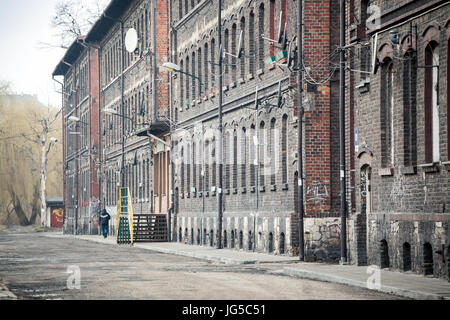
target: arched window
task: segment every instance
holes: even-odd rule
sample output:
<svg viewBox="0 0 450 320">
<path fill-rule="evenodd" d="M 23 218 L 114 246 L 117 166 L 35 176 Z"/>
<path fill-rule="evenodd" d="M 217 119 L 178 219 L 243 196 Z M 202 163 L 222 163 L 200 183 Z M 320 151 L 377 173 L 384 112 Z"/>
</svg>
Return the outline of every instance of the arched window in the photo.
<svg viewBox="0 0 450 320">
<path fill-rule="evenodd" d="M 186 190 L 188 194 L 191 192 L 191 151 L 191 147 L 190 143 L 187 143 L 186 152 Z"/>
<path fill-rule="evenodd" d="M 242 17 L 240 23 L 240 29 L 242 32 L 242 47 L 241 51 L 245 53 L 246 39 L 245 34 L 246 36 L 246 29 L 245 31 L 246 26 L 246 22 L 244 17 Z M 245 65 L 246 60 L 243 56 L 240 60 L 240 78 L 244 80 L 245 80 L 246 70 L 246 63 Z M 239 54 L 239 52 L 236 53 Z M 238 40 L 239 42 L 239 37 Z"/>
<path fill-rule="evenodd" d="M 205 156 L 204 163 L 204 191 L 209 191 L 210 186 L 209 181 L 210 183 L 210 165 L 211 167 L 210 160 L 210 150 L 209 152 L 210 146 L 210 142 L 208 139 L 205 143 L 204 156 Z"/>
<path fill-rule="evenodd" d="M 262 69 L 264 68 L 265 54 L 265 42 L 261 35 L 265 34 L 264 29 L 264 19 L 265 17 L 264 4 L 259 5 L 258 14 L 258 43 L 258 54 L 259 68 Z"/>
<path fill-rule="evenodd" d="M 223 158 L 225 166 L 225 175 L 224 180 L 225 189 L 230 189 L 230 173 L 231 175 L 230 168 L 230 162 L 231 162 L 229 150 L 230 150 L 230 134 L 229 130 L 226 130 L 224 137 L 223 148 L 224 152 L 223 153 Z"/>
<path fill-rule="evenodd" d="M 195 52 L 192 53 L 191 69 L 191 73 L 193 76 L 197 76 L 195 75 L 199 73 L 196 72 L 195 59 Z M 197 96 L 196 95 L 196 90 L 197 80 L 194 78 L 193 78 L 191 87 L 192 89 L 192 100 L 195 100 Z"/>
<path fill-rule="evenodd" d="M 416 99 L 417 77 L 417 58 L 415 52 L 410 51 L 404 56 L 403 69 L 403 85 L 404 127 L 404 166 L 412 166 L 417 164 L 417 116 Z"/>
<path fill-rule="evenodd" d="M 393 118 L 394 110 L 394 92 L 393 88 L 394 84 L 394 80 L 393 63 L 391 59 L 387 58 L 383 61 L 381 80 L 381 108 L 380 112 L 381 128 L 381 157 L 382 167 L 386 168 L 392 166 L 394 162 L 394 132 L 393 128 L 394 124 Z"/>
<path fill-rule="evenodd" d="M 439 81 L 438 77 L 439 73 L 439 48 L 437 42 L 431 42 L 426 46 L 425 53 L 425 66 L 426 64 L 425 73 L 425 160 L 427 163 L 438 162 L 440 161 L 439 139 L 440 132 L 439 127 Z"/>
<path fill-rule="evenodd" d="M 181 73 L 179 73 L 180 89 L 180 99 L 179 104 L 180 102 L 180 107 L 183 107 L 185 100 L 184 85 L 184 75 Z M 184 64 L 183 60 L 181 60 L 180 65 L 181 70 L 184 70 Z"/>
<path fill-rule="evenodd" d="M 241 165 L 241 185 L 244 189 L 246 186 L 246 176 L 247 156 L 247 136 L 246 128 L 244 127 L 241 132 L 241 141 L 240 145 L 241 149 L 241 157 L 240 161 Z"/>
<path fill-rule="evenodd" d="M 270 9 L 269 16 L 269 35 L 270 39 L 272 39 L 276 40 L 275 37 L 276 37 L 275 30 L 275 22 L 276 24 L 275 17 L 275 0 L 270 0 L 269 6 L 270 4 L 269 11 Z M 270 47 L 270 56 L 274 56 L 275 54 L 275 48 L 273 44 L 271 42 Z"/>
<path fill-rule="evenodd" d="M 282 122 L 282 126 L 281 139 L 282 137 L 281 146 L 281 151 L 282 171 L 282 181 L 283 185 L 288 183 L 287 176 L 287 164 L 288 160 L 287 153 L 287 123 L 288 117 L 287 115 L 283 115 Z"/>
<path fill-rule="evenodd" d="M 258 153 L 259 159 L 259 170 L 260 186 L 264 186 L 265 184 L 265 156 L 264 158 L 265 152 L 265 123 L 262 121 L 259 128 L 258 134 L 259 154 Z"/>
<path fill-rule="evenodd" d="M 202 51 L 200 47 L 198 50 L 198 59 L 197 70 L 197 74 L 198 78 L 197 83 L 199 82 L 201 84 L 204 82 L 203 79 L 203 74 L 202 55 Z M 201 88 L 202 84 L 201 86 L 200 84 L 199 90 L 200 88 L 202 89 L 198 92 L 198 96 L 200 97 L 202 92 L 204 92 L 204 88 Z M 205 72 L 207 69 L 208 68 L 205 68 Z"/>
<path fill-rule="evenodd" d="M 237 190 L 238 182 L 238 141 L 237 132 L 238 131 L 234 130 L 233 135 L 233 180 L 233 188 Z"/>
<path fill-rule="evenodd" d="M 189 10 L 189 5 L 188 0 L 185 0 L 184 3 L 184 10 L 185 8 L 184 12 L 185 16 L 188 12 Z"/>
<path fill-rule="evenodd" d="M 186 86 L 186 101 L 189 100 L 190 100 L 190 93 L 191 89 L 190 84 L 190 78 L 191 77 L 187 76 L 185 78 L 186 83 L 185 88 Z M 189 74 L 190 73 L 189 66 L 190 68 L 189 61 L 189 57 L 186 57 L 186 68 L 185 72 Z"/>
<path fill-rule="evenodd" d="M 184 167 L 185 169 L 184 156 L 184 147 L 182 147 L 181 150 L 181 158 L 180 175 L 180 188 L 181 186 L 180 190 L 182 195 L 184 195 L 185 191 L 185 184 L 184 180 L 185 176 L 185 172 Z"/>
<path fill-rule="evenodd" d="M 197 190 L 197 164 L 198 164 L 196 156 L 197 155 L 196 150 L 196 144 L 194 140 L 192 143 L 192 163 L 193 173 L 192 177 L 193 183 L 193 188 L 195 188 L 195 192 L 197 192 L 201 190 Z"/>
<path fill-rule="evenodd" d="M 231 44 L 231 51 L 233 55 L 237 55 L 237 47 L 236 49 L 237 43 L 236 45 L 237 39 L 237 28 L 236 24 L 234 24 L 232 25 Z M 232 57 L 231 67 L 232 71 L 232 77 L 231 81 L 234 82 L 236 82 L 237 72 L 236 62 L 236 58 L 234 57 Z"/>
<path fill-rule="evenodd" d="M 257 158 L 256 157 L 258 151 L 257 147 L 254 143 L 253 139 L 256 134 L 255 130 L 255 126 L 252 124 L 248 134 L 249 136 L 249 150 L 250 170 L 250 186 L 255 187 L 253 186 L 257 186 L 256 175 L 256 164 L 255 162 Z"/>
<path fill-rule="evenodd" d="M 210 53 L 211 59 L 210 69 L 211 71 L 211 88 L 213 88 L 216 86 L 215 81 L 215 76 L 216 78 L 215 71 L 216 73 L 215 63 L 216 59 L 215 61 L 216 51 L 215 41 L 214 37 L 211 41 L 211 55 Z M 227 41 L 227 35 L 225 35 L 225 39 L 223 40 Z M 206 51 L 206 48 L 205 49 Z"/>
<path fill-rule="evenodd" d="M 256 47 L 255 38 L 255 16 L 253 12 L 254 11 L 252 11 L 249 16 L 249 24 L 248 28 L 249 40 L 248 45 L 249 43 L 249 56 L 251 57 L 249 60 L 249 73 L 253 75 L 256 73 L 256 66 L 255 62 L 256 58 L 255 56 L 256 54 L 255 45 Z"/>
<path fill-rule="evenodd" d="M 277 154 L 276 150 L 278 145 L 276 130 L 275 131 L 276 120 L 274 117 L 271 121 L 270 128 L 270 152 L 271 156 L 270 157 L 271 181 L 271 185 L 275 185 L 276 183 L 276 168 L 277 160 L 276 158 Z"/>
<path fill-rule="evenodd" d="M 227 55 L 225 55 L 223 63 L 224 63 L 224 82 L 227 84 L 229 84 L 230 80 L 230 69 L 229 56 Z M 229 45 L 230 39 L 229 30 L 227 29 L 225 29 L 224 34 L 224 51 L 227 52 L 231 52 L 229 51 L 230 49 Z"/>
<path fill-rule="evenodd" d="M 209 44 L 205 43 L 204 50 L 204 87 L 202 91 L 205 93 L 206 93 L 209 88 L 209 72 L 208 53 L 208 45 Z"/>
<path fill-rule="evenodd" d="M 211 182 L 211 186 L 216 186 L 216 172 L 217 168 L 216 159 L 216 141 L 213 139 L 211 143 L 212 145 L 212 149 L 211 153 L 212 163 Z"/>
<path fill-rule="evenodd" d="M 389 268 L 390 264 L 389 253 L 388 244 L 386 240 L 384 238 L 380 243 L 380 266 L 382 269 L 385 268 Z"/>
<path fill-rule="evenodd" d="M 203 158 L 203 139 L 199 138 L 201 139 L 198 139 L 198 157 L 196 158 L 197 163 L 193 165 L 198 167 L 198 192 L 203 192 L 203 180 L 204 178 L 202 174 L 202 166 L 206 165 Z"/>
<path fill-rule="evenodd" d="M 183 16 L 183 0 L 179 0 L 178 6 L 179 6 L 178 10 L 179 20 L 181 20 Z"/>
</svg>

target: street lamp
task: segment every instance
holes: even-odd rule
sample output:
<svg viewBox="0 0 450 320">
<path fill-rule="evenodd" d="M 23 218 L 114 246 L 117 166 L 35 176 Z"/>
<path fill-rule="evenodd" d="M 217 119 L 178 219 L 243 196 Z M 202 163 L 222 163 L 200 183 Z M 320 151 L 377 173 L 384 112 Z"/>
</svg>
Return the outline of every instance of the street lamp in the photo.
<svg viewBox="0 0 450 320">
<path fill-rule="evenodd" d="M 111 115 L 116 116 L 130 120 L 132 123 L 132 127 L 134 127 L 134 122 L 133 118 L 121 114 L 117 111 L 111 108 L 106 108 L 102 111 L 106 114 L 107 114 Z"/>
<path fill-rule="evenodd" d="M 181 67 L 174 63 L 170 62 L 165 62 L 167 63 L 163 63 L 161 67 L 165 70 L 170 73 L 175 72 L 181 73 L 191 77 L 199 81 L 199 94 L 203 93 L 202 92 L 202 83 L 200 78 L 195 75 L 191 74 L 181 70 Z"/>
</svg>

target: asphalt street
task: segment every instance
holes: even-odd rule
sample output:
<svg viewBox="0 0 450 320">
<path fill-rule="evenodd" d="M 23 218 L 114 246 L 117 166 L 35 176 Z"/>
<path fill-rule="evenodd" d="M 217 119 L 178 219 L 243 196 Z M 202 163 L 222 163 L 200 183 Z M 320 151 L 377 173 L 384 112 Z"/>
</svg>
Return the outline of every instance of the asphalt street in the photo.
<svg viewBox="0 0 450 320">
<path fill-rule="evenodd" d="M 42 233 L 31 232 L 27 229 L 0 231 L 0 282 L 6 285 L 19 299 L 34 300 L 50 299 L 63 300 L 108 300 L 112 299 L 127 300 L 155 299 L 172 300 L 315 300 L 396 300 L 398 297 L 355 287 L 295 278 L 280 274 L 284 264 L 269 263 L 254 265 L 226 265 L 193 258 L 160 253 L 129 246 L 114 246 L 68 238 L 57 238 L 47 237 Z"/>
</svg>

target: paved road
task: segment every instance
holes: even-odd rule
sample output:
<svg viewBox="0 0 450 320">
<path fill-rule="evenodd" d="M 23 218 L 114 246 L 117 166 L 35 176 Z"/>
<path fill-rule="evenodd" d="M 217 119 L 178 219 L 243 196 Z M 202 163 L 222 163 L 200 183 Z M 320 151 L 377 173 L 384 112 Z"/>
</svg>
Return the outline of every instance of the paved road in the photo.
<svg viewBox="0 0 450 320">
<path fill-rule="evenodd" d="M 126 246 L 120 247 L 73 239 L 62 239 L 47 237 L 40 233 L 7 232 L 3 231 L 0 235 L 0 280 L 20 299 L 71 299 L 75 300 L 98 299 L 102 300 L 115 299 L 134 299 L 201 300 L 220 299 L 229 300 L 240 299 L 293 300 L 310 299 L 400 299 L 392 296 L 354 287 L 293 278 L 279 274 L 282 264 L 267 264 L 243 266 L 216 264 L 193 258 L 164 254 Z M 78 268 L 80 272 L 80 290 L 76 289 L 76 275 Z M 68 284 L 75 289 L 68 289 Z"/>
</svg>

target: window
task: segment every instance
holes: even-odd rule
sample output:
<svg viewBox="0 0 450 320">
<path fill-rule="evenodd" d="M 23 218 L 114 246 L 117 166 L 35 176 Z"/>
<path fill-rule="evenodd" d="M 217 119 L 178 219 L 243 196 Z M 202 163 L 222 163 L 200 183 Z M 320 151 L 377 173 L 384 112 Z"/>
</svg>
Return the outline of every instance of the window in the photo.
<svg viewBox="0 0 450 320">
<path fill-rule="evenodd" d="M 193 52 L 192 55 L 192 59 L 191 64 L 192 62 L 191 72 L 193 76 L 197 76 L 195 75 L 198 74 L 198 73 L 196 69 L 195 62 L 195 52 Z M 195 100 L 196 98 L 196 80 L 197 79 L 193 78 L 192 83 L 192 100 Z"/>
<path fill-rule="evenodd" d="M 275 39 L 276 35 L 275 34 L 275 0 L 270 0 L 270 5 L 269 28 L 269 33 L 270 39 L 276 40 Z M 273 44 L 271 42 L 270 47 L 270 55 L 273 56 L 275 55 L 275 48 Z"/>
<path fill-rule="evenodd" d="M 183 107 L 185 101 L 184 90 L 184 80 L 183 76 L 185 76 L 181 73 L 179 73 L 180 89 L 180 99 L 179 104 L 180 102 L 180 107 Z M 184 67 L 183 60 L 181 60 L 180 65 L 181 70 L 184 70 Z"/>
<path fill-rule="evenodd" d="M 404 129 L 404 166 L 412 166 L 417 164 L 417 136 L 416 132 L 417 128 L 416 91 L 417 75 L 417 59 L 416 55 L 413 51 L 409 51 L 404 57 L 403 70 L 403 85 Z"/>
<path fill-rule="evenodd" d="M 215 187 L 216 185 L 216 172 L 217 168 L 216 161 L 216 142 L 213 138 L 212 143 L 212 149 L 211 153 L 212 163 L 211 181 L 211 185 Z"/>
<path fill-rule="evenodd" d="M 187 144 L 186 153 L 186 161 L 187 159 L 186 168 L 186 190 L 189 194 L 191 191 L 191 159 L 190 155 L 191 151 L 191 147 L 189 143 Z"/>
<path fill-rule="evenodd" d="M 230 76 L 229 78 L 230 73 L 229 56 L 227 55 L 225 55 L 223 63 L 224 63 L 224 70 L 225 68 L 224 77 L 224 81 L 225 83 L 229 83 L 230 81 Z M 224 33 L 224 48 L 225 52 L 230 52 L 229 49 L 230 49 L 229 44 L 230 37 L 228 28 L 226 29 Z"/>
<path fill-rule="evenodd" d="M 265 152 L 265 140 L 264 142 L 265 134 L 265 123 L 261 121 L 258 134 L 259 152 L 259 166 L 260 182 L 260 186 L 264 186 L 265 184 L 265 171 L 264 173 L 265 165 L 265 160 L 264 156 Z"/>
<path fill-rule="evenodd" d="M 198 50 L 198 60 L 197 71 L 197 75 L 199 79 L 196 82 L 200 83 L 200 89 L 202 82 L 203 84 L 203 80 L 202 73 L 203 75 L 202 64 L 202 52 L 200 47 Z M 201 96 L 201 93 L 204 92 L 204 88 L 202 88 L 198 93 L 199 96 Z M 205 72 L 206 70 L 208 68 L 205 68 Z"/>
<path fill-rule="evenodd" d="M 237 132 L 238 131 L 234 130 L 233 135 L 233 188 L 237 190 L 238 182 L 238 141 Z"/>
<path fill-rule="evenodd" d="M 288 183 L 287 178 L 287 131 L 287 115 L 284 115 L 282 119 L 282 132 L 281 151 L 282 171 L 282 181 L 283 185 Z"/>
<path fill-rule="evenodd" d="M 247 144 L 246 129 L 242 127 L 241 136 L 241 163 L 241 185 L 242 187 L 246 187 L 246 175 L 247 155 Z"/>
<path fill-rule="evenodd" d="M 393 63 L 388 57 L 383 63 L 381 79 L 381 108 L 380 112 L 381 122 L 381 157 L 382 167 L 386 168 L 392 166 L 394 161 L 394 146 L 393 123 L 394 94 L 393 89 L 394 80 Z"/>
<path fill-rule="evenodd" d="M 249 32 L 249 54 L 250 56 L 249 65 L 250 70 L 248 71 L 253 75 L 254 75 L 256 70 L 255 69 L 256 64 L 255 63 L 256 58 L 255 55 L 255 44 L 256 46 L 255 39 L 255 25 L 254 27 L 255 21 L 255 16 L 253 12 L 251 12 L 249 18 L 249 28 L 248 26 Z"/>
<path fill-rule="evenodd" d="M 229 146 L 230 138 L 230 134 L 229 130 L 226 130 L 224 137 L 223 158 L 225 166 L 225 171 L 224 184 L 226 189 L 230 189 L 230 164 L 229 155 L 232 153 L 229 153 L 230 149 Z"/>
<path fill-rule="evenodd" d="M 197 190 L 197 164 L 198 164 L 196 156 L 197 155 L 196 150 L 196 143 L 194 142 L 192 142 L 192 157 L 193 175 L 193 187 L 194 187 L 196 191 L 201 191 L 199 190 L 201 189 Z"/>
<path fill-rule="evenodd" d="M 447 145 L 447 150 L 448 148 L 447 155 L 447 159 L 450 160 L 450 95 L 449 97 L 448 93 L 450 90 L 450 82 L 449 78 L 450 72 L 450 40 L 449 38 L 447 45 L 447 95 Z M 450 264 L 448 270 L 449 274 L 450 274 Z"/>
<path fill-rule="evenodd" d="M 271 155 L 270 158 L 271 178 L 271 185 L 275 185 L 276 183 L 276 173 L 275 175 L 276 169 L 276 162 L 277 164 L 276 157 L 277 153 L 276 150 L 278 145 L 277 142 L 277 136 L 275 128 L 276 121 L 274 117 L 271 121 L 270 130 L 270 151 Z"/>
<path fill-rule="evenodd" d="M 181 194 L 185 195 L 184 194 L 185 192 L 184 177 L 185 177 L 184 170 L 185 166 L 184 161 L 184 149 L 182 146 L 181 151 L 181 159 L 180 176 Z"/>
<path fill-rule="evenodd" d="M 427 163 L 438 162 L 440 161 L 439 139 L 439 100 L 438 102 L 439 94 L 439 83 L 438 79 L 439 67 L 439 52 L 437 43 L 432 42 L 427 45 L 425 52 L 425 66 L 426 64 L 425 72 L 425 160 Z"/>
<path fill-rule="evenodd" d="M 184 77 L 186 78 L 186 100 L 190 100 L 190 77 L 188 76 Z M 185 72 L 188 73 L 190 73 L 189 68 L 189 57 L 186 57 L 186 68 Z"/>
<path fill-rule="evenodd" d="M 209 72 L 208 53 L 208 44 L 206 43 L 204 47 L 204 85 L 203 92 L 206 93 L 209 88 Z"/>
<path fill-rule="evenodd" d="M 254 125 L 252 125 L 250 130 L 249 133 L 249 152 L 250 160 L 250 186 L 253 186 L 252 187 L 257 185 L 256 178 L 256 166 L 255 162 L 256 158 L 256 155 L 258 151 L 253 139 L 256 134 Z"/>
<path fill-rule="evenodd" d="M 216 56 L 215 47 L 215 39 L 212 39 L 211 42 L 211 87 L 212 89 L 215 85 L 215 54 Z M 225 42 L 227 38 L 225 35 Z M 207 49 L 206 47 L 205 50 Z"/>
<path fill-rule="evenodd" d="M 210 176 L 209 178 L 210 172 L 210 153 L 209 149 L 210 147 L 210 143 L 209 141 L 205 141 L 205 145 L 204 154 L 205 158 L 204 161 L 204 191 L 209 191 L 209 182 Z"/>
<path fill-rule="evenodd" d="M 232 55 L 237 55 L 236 49 L 237 50 L 236 46 L 237 36 L 237 28 L 236 24 L 233 24 L 232 28 L 231 43 L 231 47 Z M 234 57 L 232 57 L 231 67 L 232 69 L 232 77 L 231 81 L 234 82 L 236 82 L 237 72 L 236 62 L 236 58 Z"/>
<path fill-rule="evenodd" d="M 240 23 L 240 28 L 242 32 L 242 47 L 241 51 L 245 53 L 245 46 L 246 42 L 245 38 L 246 30 L 245 32 L 246 24 L 245 19 L 246 18 L 242 17 Z M 246 69 L 246 63 L 245 65 L 246 60 L 244 57 L 240 59 L 240 77 L 241 79 L 245 79 Z M 239 52 L 236 53 L 239 54 Z M 239 37 L 238 40 L 239 42 Z"/>
<path fill-rule="evenodd" d="M 265 16 L 264 8 L 264 4 L 261 4 L 259 8 L 258 15 L 258 37 L 259 41 L 258 48 L 258 52 L 259 68 L 262 69 L 264 68 L 265 54 L 265 42 L 261 35 L 265 34 L 264 29 L 264 14 Z"/>
</svg>

